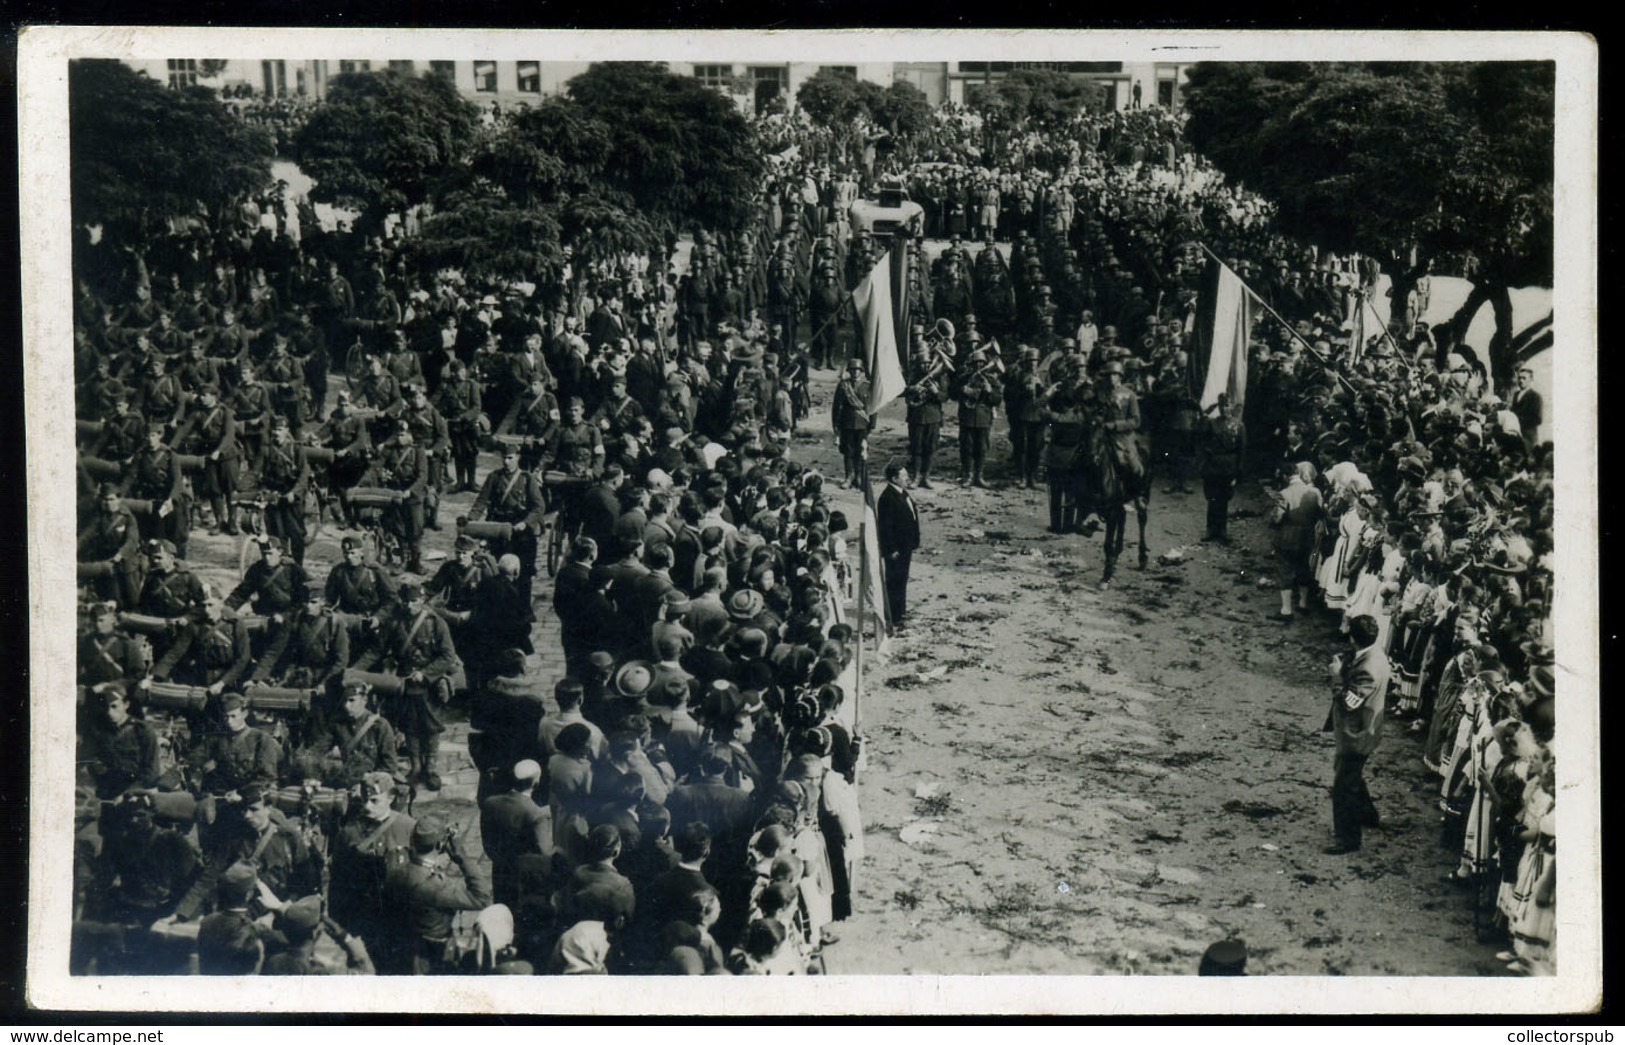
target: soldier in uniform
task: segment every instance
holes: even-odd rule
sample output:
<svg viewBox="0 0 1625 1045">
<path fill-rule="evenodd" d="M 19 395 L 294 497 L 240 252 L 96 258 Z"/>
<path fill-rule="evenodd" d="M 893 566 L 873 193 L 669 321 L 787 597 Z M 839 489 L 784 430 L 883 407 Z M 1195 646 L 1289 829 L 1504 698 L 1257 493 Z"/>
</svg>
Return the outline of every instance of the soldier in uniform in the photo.
<svg viewBox="0 0 1625 1045">
<path fill-rule="evenodd" d="M 94 456 L 121 463 L 127 463 L 143 443 L 146 424 L 141 414 L 131 408 L 131 396 L 128 389 L 121 382 L 113 381 L 104 389 L 112 409 L 112 415 L 104 420 L 93 451 Z"/>
<path fill-rule="evenodd" d="M 480 386 L 470 378 L 467 366 L 458 359 L 450 365 L 449 375 L 440 387 L 437 402 L 440 413 L 446 419 L 457 483 L 455 493 L 474 489 L 480 434 L 480 420 L 482 416 L 482 394 Z"/>
<path fill-rule="evenodd" d="M 271 443 L 264 452 L 260 485 L 266 534 L 278 539 L 292 555 L 294 562 L 302 565 L 305 551 L 305 504 L 310 476 L 309 465 L 303 448 L 294 443 L 288 420 L 279 415 L 273 422 Z"/>
<path fill-rule="evenodd" d="M 415 443 L 423 449 L 428 469 L 428 475 L 424 494 L 425 522 L 429 528 L 439 530 L 438 509 L 447 471 L 446 463 L 449 456 L 451 444 L 447 421 L 435 407 L 429 403 L 426 390 L 421 384 L 405 385 L 406 405 L 400 421 L 413 433 Z"/>
<path fill-rule="evenodd" d="M 266 648 L 257 663 L 251 683 L 324 690 L 343 674 L 350 661 L 349 631 L 328 608 L 321 589 L 311 584 L 305 590 L 301 607 L 273 627 Z"/>
<path fill-rule="evenodd" d="M 368 371 L 362 378 L 358 392 L 361 403 L 365 407 L 385 413 L 394 413 L 402 402 L 400 383 L 388 369 L 384 357 L 372 354 L 368 359 Z"/>
<path fill-rule="evenodd" d="M 599 429 L 585 421 L 585 406 L 579 397 L 572 397 L 565 405 L 565 422 L 558 430 L 546 456 L 551 468 L 575 476 L 597 476 L 602 471 L 606 455 Z"/>
<path fill-rule="evenodd" d="M 808 304 L 809 322 L 813 330 L 812 353 L 812 365 L 822 368 L 829 368 L 836 365 L 837 347 L 839 328 L 836 318 L 846 299 L 846 292 L 839 282 L 834 264 L 825 264 L 811 290 Z"/>
<path fill-rule="evenodd" d="M 142 719 L 132 716 L 130 702 L 122 682 L 109 682 L 97 690 L 103 720 L 89 737 L 90 775 L 95 782 L 97 797 L 104 801 L 116 800 L 130 790 L 157 789 L 161 774 L 159 739 L 156 731 Z"/>
<path fill-rule="evenodd" d="M 415 439 L 410 425 L 405 420 L 398 422 L 396 435 L 381 446 L 379 456 L 373 463 L 362 483 L 402 492 L 406 495 L 385 514 L 386 523 L 407 549 L 407 571 L 421 573 L 421 545 L 425 524 L 425 502 L 429 473 L 426 455 Z"/>
<path fill-rule="evenodd" d="M 329 904 L 333 919 L 365 940 L 376 961 L 383 961 L 383 883 L 389 871 L 408 862 L 414 819 L 393 807 L 399 784 L 390 774 L 376 771 L 364 774 L 359 790 L 359 801 L 351 804 L 351 814 L 336 833 L 332 846 Z"/>
<path fill-rule="evenodd" d="M 234 612 L 251 603 L 255 614 L 267 618 L 271 624 L 282 624 L 305 600 L 305 593 L 313 587 L 309 574 L 302 565 L 286 560 L 287 546 L 280 537 L 268 536 L 259 542 L 261 559 L 250 565 L 243 579 L 226 599 L 226 608 Z"/>
<path fill-rule="evenodd" d="M 95 587 L 99 598 L 116 601 L 127 610 L 136 605 L 141 587 L 140 531 L 134 515 L 123 506 L 119 491 L 115 484 L 103 482 L 97 490 L 97 509 L 90 522 L 78 535 L 77 558 L 80 563 L 108 563 L 109 574 L 96 578 Z"/>
<path fill-rule="evenodd" d="M 848 363 L 846 373 L 838 384 L 833 397 L 833 426 L 836 432 L 843 460 L 843 485 L 851 487 L 866 485 L 867 437 L 873 422 L 868 411 L 869 388 L 863 364 L 855 358 Z"/>
<path fill-rule="evenodd" d="M 487 521 L 512 524 L 513 528 L 511 540 L 492 547 L 492 553 L 499 556 L 510 552 L 518 556 L 521 566 L 521 581 L 527 588 L 535 574 L 535 565 L 538 552 L 538 539 L 546 506 L 544 490 L 534 474 L 521 469 L 518 447 L 508 446 L 504 448 L 502 467 L 488 475 L 470 511 L 469 518 L 474 521 Z"/>
<path fill-rule="evenodd" d="M 961 468 L 959 480 L 962 484 L 968 480 L 975 487 L 986 487 L 982 475 L 999 394 L 988 369 L 991 365 L 984 350 L 976 350 L 969 356 L 956 397 L 959 403 L 960 450 Z"/>
<path fill-rule="evenodd" d="M 1049 532 L 1060 534 L 1074 532 L 1078 524 L 1079 500 L 1078 480 L 1086 428 L 1080 387 L 1071 380 L 1062 380 L 1060 387 L 1050 396 L 1045 413 L 1048 429 L 1048 443 L 1044 453 L 1049 491 Z"/>
<path fill-rule="evenodd" d="M 145 544 L 148 567 L 135 610 L 141 614 L 168 619 L 172 624 L 171 631 L 151 636 L 155 655 L 160 657 L 168 650 L 172 637 L 195 611 L 201 610 L 206 599 L 205 589 L 197 577 L 188 570 L 182 568 L 176 557 L 174 545 L 167 541 L 153 540 Z"/>
<path fill-rule="evenodd" d="M 304 368 L 300 361 L 289 354 L 289 339 L 287 334 L 280 331 L 274 334 L 271 354 L 264 364 L 264 383 L 268 390 L 272 407 L 295 431 L 303 425 L 307 401 Z"/>
<path fill-rule="evenodd" d="M 403 681 L 400 694 L 385 702 L 385 714 L 406 738 L 412 780 L 420 780 L 431 790 L 439 791 L 442 783 L 435 768 L 443 726 L 438 709 L 450 700 L 453 676 L 460 665 L 446 621 L 427 607 L 421 585 L 410 580 L 400 586 L 400 607 L 384 622 L 380 630 L 378 649 L 363 655 L 355 666 L 363 671 L 378 668 L 397 674 Z"/>
<path fill-rule="evenodd" d="M 910 371 L 910 383 L 903 393 L 907 404 L 907 419 L 909 438 L 909 471 L 918 477 L 918 486 L 931 490 L 930 475 L 940 436 L 942 421 L 942 406 L 945 400 L 944 390 L 932 363 L 929 350 L 923 343 L 915 348 Z"/>
<path fill-rule="evenodd" d="M 142 641 L 122 633 L 118 628 L 118 612 L 115 603 L 97 603 L 90 612 L 91 630 L 79 638 L 77 653 L 77 683 L 93 694 L 99 694 L 111 688 L 139 679 L 145 673 L 151 654 Z"/>
<path fill-rule="evenodd" d="M 1238 411 L 1232 406 L 1226 394 L 1220 392 L 1213 416 L 1204 418 L 1198 447 L 1199 463 L 1207 505 L 1207 529 L 1204 540 L 1227 542 L 1228 508 L 1236 482 L 1240 477 L 1245 453 L 1246 433 Z"/>
<path fill-rule="evenodd" d="M 195 611 L 172 645 L 153 667 L 151 678 L 157 681 L 168 681 L 173 677 L 176 682 L 203 687 L 211 694 L 220 694 L 243 678 L 250 665 L 250 641 L 246 621 L 224 617 L 225 602 L 217 590 L 207 590 L 202 605 Z"/>
<path fill-rule="evenodd" d="M 204 461 L 194 480 L 194 492 L 209 500 L 215 519 L 214 532 L 235 535 L 239 532 L 235 520 L 235 496 L 238 484 L 238 463 L 239 451 L 236 440 L 236 422 L 232 413 L 220 403 L 218 390 L 213 385 L 203 385 L 197 391 L 197 403 L 191 416 L 176 437 L 175 445 L 181 452 L 203 457 Z"/>
<path fill-rule="evenodd" d="M 455 540 L 453 557 L 444 562 L 424 586 L 428 598 L 442 600 L 437 609 L 450 628 L 455 646 L 465 661 L 469 659 L 473 638 L 468 632 L 476 591 L 483 580 L 496 572 L 496 562 L 479 540 L 461 534 Z"/>
<path fill-rule="evenodd" d="M 527 471 L 533 471 L 540 465 L 546 448 L 550 446 L 560 426 L 562 414 L 557 400 L 550 390 L 547 379 L 538 375 L 530 384 L 529 395 L 522 399 L 514 420 L 513 433 L 527 438 L 520 452 L 520 466 Z"/>
<path fill-rule="evenodd" d="M 492 903 L 490 875 L 464 853 L 454 828 L 438 818 L 425 818 L 412 828 L 410 862 L 392 867 L 384 881 L 381 907 L 393 917 L 390 954 L 392 964 L 379 970 L 388 973 L 423 975 L 455 972 L 455 968 L 446 958 L 456 911 L 480 911 Z"/>
<path fill-rule="evenodd" d="M 399 763 L 399 740 L 393 727 L 380 715 L 370 686 L 361 680 L 344 683 L 339 712 L 321 728 L 311 731 L 302 750 L 296 758 L 296 768 L 302 780 L 320 780 L 325 786 L 348 789 L 361 785 L 371 773 L 385 773 L 393 780 L 402 779 Z"/>
<path fill-rule="evenodd" d="M 1034 489 L 1043 447 L 1044 416 L 1043 391 L 1037 369 L 1039 350 L 1031 346 L 1022 346 L 1017 364 L 1005 378 L 1004 398 L 1010 430 L 1013 469 L 1022 477 L 1026 489 Z"/>
<path fill-rule="evenodd" d="M 317 444 L 333 451 L 333 458 L 328 470 L 329 490 L 342 494 L 357 484 L 368 467 L 368 459 L 372 451 L 371 437 L 366 421 L 353 412 L 349 391 L 342 390 L 337 393 L 335 408 L 318 431 Z"/>
<path fill-rule="evenodd" d="M 218 797 L 235 792 L 240 794 L 250 788 L 268 788 L 276 786 L 282 754 L 280 746 L 270 734 L 248 724 L 247 700 L 239 693 L 226 693 L 219 702 L 223 728 L 204 734 L 192 752 L 189 762 L 199 777 L 201 793 Z"/>
<path fill-rule="evenodd" d="M 345 624 L 349 631 L 353 654 L 371 641 L 370 627 L 392 610 L 397 598 L 395 583 L 379 565 L 365 562 L 362 541 L 355 537 L 345 537 L 340 544 L 345 559 L 330 570 L 324 588 L 325 601 L 337 612 L 346 615 Z"/>
<path fill-rule="evenodd" d="M 232 412 L 235 421 L 238 444 L 243 453 L 245 463 L 251 474 L 257 473 L 261 467 L 267 444 L 271 418 L 273 413 L 270 392 L 258 379 L 252 364 L 245 360 L 238 368 L 239 379 L 231 394 Z"/>
<path fill-rule="evenodd" d="M 164 539 L 171 541 L 178 554 L 184 558 L 187 550 L 190 528 L 190 503 L 178 455 L 164 443 L 162 424 L 149 422 L 140 448 L 124 472 L 123 493 L 124 497 L 149 500 L 152 509 L 137 519 L 143 540 Z"/>
<path fill-rule="evenodd" d="M 615 373 L 609 382 L 610 390 L 590 419 L 602 432 L 605 440 L 615 442 L 634 430 L 636 421 L 643 417 L 643 408 L 627 392 L 627 380 L 624 373 Z"/>
</svg>

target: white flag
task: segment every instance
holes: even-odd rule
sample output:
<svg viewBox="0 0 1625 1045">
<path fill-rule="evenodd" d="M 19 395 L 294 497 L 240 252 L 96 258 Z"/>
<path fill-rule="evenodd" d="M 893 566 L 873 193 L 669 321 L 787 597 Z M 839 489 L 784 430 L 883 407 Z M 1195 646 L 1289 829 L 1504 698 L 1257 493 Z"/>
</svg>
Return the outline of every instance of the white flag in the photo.
<svg viewBox="0 0 1625 1045">
<path fill-rule="evenodd" d="M 1227 393 L 1232 406 L 1240 408 L 1244 400 L 1247 378 L 1248 345 L 1253 322 L 1252 293 L 1232 270 L 1221 262 L 1215 262 L 1219 270 L 1214 306 L 1213 338 L 1207 372 L 1200 400 L 1200 406 L 1204 412 L 1216 403 L 1220 393 Z"/>
<path fill-rule="evenodd" d="M 871 385 L 867 409 L 871 416 L 903 392 L 907 384 L 898 359 L 893 312 L 889 252 L 883 255 L 851 294 L 862 326 L 864 358 Z"/>
</svg>

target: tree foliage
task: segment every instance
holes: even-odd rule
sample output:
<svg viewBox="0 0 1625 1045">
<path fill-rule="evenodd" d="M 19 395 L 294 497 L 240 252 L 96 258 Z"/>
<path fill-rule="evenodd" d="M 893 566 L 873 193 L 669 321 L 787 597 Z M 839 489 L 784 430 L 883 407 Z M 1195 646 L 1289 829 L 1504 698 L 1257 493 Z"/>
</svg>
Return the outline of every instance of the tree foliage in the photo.
<svg viewBox="0 0 1625 1045">
<path fill-rule="evenodd" d="M 751 201 L 758 188 L 762 162 L 753 130 L 730 101 L 693 78 L 676 75 L 651 62 L 596 63 L 570 81 L 566 92 L 584 119 L 597 121 L 607 130 L 611 150 L 602 175 L 607 188 L 626 193 L 650 220 L 684 226 L 697 224 L 729 229 L 740 228 L 751 215 Z"/>
<path fill-rule="evenodd" d="M 471 279 L 507 282 L 545 274 L 562 261 L 560 223 L 551 208 L 518 205 L 498 186 L 483 179 L 474 179 L 470 184 L 447 193 L 437 209 L 424 220 L 421 232 L 410 243 L 418 264 L 425 269 L 455 268 Z"/>
<path fill-rule="evenodd" d="M 884 89 L 871 109 L 871 115 L 874 120 L 900 137 L 908 138 L 927 130 L 932 124 L 933 110 L 923 91 L 910 81 L 898 80 Z"/>
<path fill-rule="evenodd" d="M 1056 70 L 1038 69 L 1018 69 L 1010 72 L 994 83 L 971 85 L 967 92 L 967 104 L 990 124 L 1007 130 L 1054 129 L 1064 125 L 1085 111 L 1097 111 L 1104 105 L 1104 95 L 1099 85 L 1072 77 Z"/>
<path fill-rule="evenodd" d="M 160 222 L 196 215 L 201 206 L 212 216 L 269 184 L 272 148 L 269 136 L 234 117 L 209 88 L 171 89 L 115 60 L 76 60 L 69 63 L 71 185 L 74 220 L 78 226 L 101 225 L 110 241 L 135 244 Z"/>
<path fill-rule="evenodd" d="M 1184 92 L 1189 140 L 1227 174 L 1277 201 L 1282 230 L 1335 251 L 1357 251 L 1379 258 L 1402 294 L 1432 258 L 1474 259 L 1471 276 L 1485 288 L 1473 301 L 1500 302 L 1509 286 L 1550 283 L 1553 271 L 1552 170 L 1555 69 L 1553 63 L 1201 63 L 1193 69 Z M 1500 371 L 1506 362 L 1491 345 L 1492 360 Z M 1498 330 L 1497 340 L 1504 348 L 1509 332 Z"/>
<path fill-rule="evenodd" d="M 848 124 L 864 110 L 859 100 L 858 80 L 850 74 L 829 68 L 823 68 L 802 83 L 796 95 L 798 105 L 817 125 L 834 130 Z"/>
<path fill-rule="evenodd" d="M 296 162 L 317 182 L 311 193 L 315 200 L 361 211 L 363 224 L 380 224 L 385 216 L 428 201 L 451 180 L 455 180 L 473 147 L 478 127 L 476 107 L 462 98 L 453 84 L 439 77 L 418 77 L 392 72 L 342 74 L 330 81 L 327 98 L 297 132 L 293 142 Z"/>
</svg>

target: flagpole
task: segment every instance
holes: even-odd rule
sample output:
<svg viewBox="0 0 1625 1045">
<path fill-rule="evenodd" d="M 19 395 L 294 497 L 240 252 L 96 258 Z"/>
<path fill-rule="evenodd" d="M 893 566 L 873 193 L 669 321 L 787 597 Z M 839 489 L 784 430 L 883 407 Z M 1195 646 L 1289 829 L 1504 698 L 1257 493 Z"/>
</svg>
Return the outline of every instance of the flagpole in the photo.
<svg viewBox="0 0 1625 1045">
<path fill-rule="evenodd" d="M 1384 336 L 1394 350 L 1399 361 L 1409 374 L 1414 370 L 1404 358 L 1404 353 L 1389 331 L 1387 324 L 1381 323 L 1381 316 L 1376 312 L 1374 304 L 1369 297 L 1363 297 L 1364 304 L 1369 311 L 1372 318 L 1377 319 Z"/>
<path fill-rule="evenodd" d="M 1309 354 L 1334 374 L 1334 375 L 1351 393 L 1356 391 L 1353 386 L 1331 363 L 1328 359 L 1315 350 L 1310 342 L 1301 334 L 1265 300 L 1253 290 L 1232 270 L 1237 279 L 1252 297 L 1295 338 L 1304 345 Z M 1198 243 L 1207 255 L 1222 266 L 1229 268 L 1205 243 Z"/>
<path fill-rule="evenodd" d="M 869 565 L 867 552 L 868 524 L 866 511 L 864 521 L 860 524 L 859 545 L 860 575 L 858 594 L 858 604 L 854 631 L 857 643 L 855 662 L 853 705 L 853 728 L 855 733 L 861 723 L 862 711 L 864 638 Z"/>
</svg>

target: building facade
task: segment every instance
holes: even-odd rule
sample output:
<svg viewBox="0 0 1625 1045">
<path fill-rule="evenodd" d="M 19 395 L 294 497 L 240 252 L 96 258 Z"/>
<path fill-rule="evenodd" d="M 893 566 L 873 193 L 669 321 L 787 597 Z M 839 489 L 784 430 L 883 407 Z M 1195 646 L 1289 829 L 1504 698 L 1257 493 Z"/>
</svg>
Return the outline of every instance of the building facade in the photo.
<svg viewBox="0 0 1625 1045">
<path fill-rule="evenodd" d="M 883 86 L 899 80 L 914 83 L 934 106 L 949 101 L 962 105 L 975 84 L 993 84 L 1018 68 L 1045 68 L 1102 86 L 1109 108 L 1151 107 L 1180 108 L 1180 92 L 1191 63 L 1057 62 L 960 61 L 956 62 L 780 63 L 666 63 L 673 72 L 692 76 L 731 97 L 744 113 L 759 113 L 779 102 L 794 110 L 796 93 L 804 82 L 821 71 L 831 69 Z M 464 95 L 477 102 L 493 102 L 501 107 L 530 102 L 562 92 L 570 79 L 588 68 L 588 61 L 450 59 L 430 60 L 356 59 L 173 59 L 129 62 L 155 79 L 176 87 L 202 83 L 230 94 L 323 98 L 330 78 L 346 72 L 394 70 L 413 75 L 443 76 L 454 83 Z"/>
</svg>

